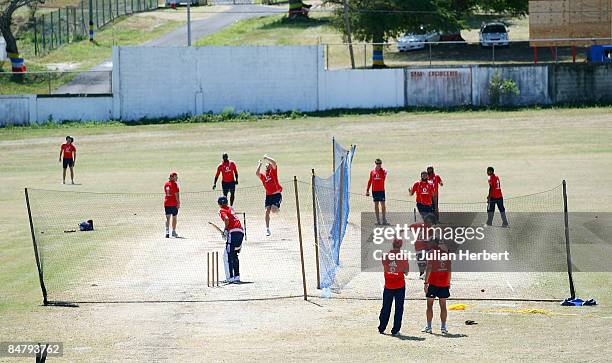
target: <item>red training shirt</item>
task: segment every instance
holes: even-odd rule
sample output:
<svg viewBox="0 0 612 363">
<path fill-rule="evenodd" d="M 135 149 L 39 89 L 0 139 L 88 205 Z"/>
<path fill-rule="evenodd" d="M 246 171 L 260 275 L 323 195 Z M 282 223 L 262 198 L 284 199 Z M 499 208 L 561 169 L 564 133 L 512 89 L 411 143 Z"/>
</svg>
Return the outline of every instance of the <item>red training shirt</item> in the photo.
<svg viewBox="0 0 612 363">
<path fill-rule="evenodd" d="M 179 187 L 175 181 L 167 181 L 164 185 L 165 198 L 164 199 L 164 206 L 170 207 L 171 206 L 177 206 L 177 200 L 176 195 L 179 191 Z"/>
<path fill-rule="evenodd" d="M 371 170 L 367 188 L 368 192 L 371 186 L 373 192 L 377 192 L 385 190 L 384 184 L 386 179 L 387 173 L 386 169 L 382 168 L 379 170 L 375 168 Z"/>
<path fill-rule="evenodd" d="M 236 164 L 232 161 L 230 159 L 227 163 L 223 162 L 218 165 L 215 177 L 216 179 L 222 172 L 222 182 L 234 182 L 235 180 L 235 174 L 237 171 Z"/>
<path fill-rule="evenodd" d="M 427 181 L 418 180 L 413 184 L 412 189 L 416 194 L 416 202 L 425 205 L 432 205 L 432 198 L 434 190 L 433 184 Z"/>
<path fill-rule="evenodd" d="M 63 158 L 66 159 L 72 159 L 73 157 L 73 152 L 76 152 L 76 147 L 72 144 L 65 143 L 61 145 L 61 149 L 63 153 Z"/>
<path fill-rule="evenodd" d="M 448 253 L 439 249 L 440 248 L 436 248 L 429 251 L 433 253 L 434 251 L 439 252 L 439 258 L 433 259 L 427 261 L 428 267 L 431 266 L 431 271 L 428 278 L 426 282 L 432 285 L 439 287 L 450 287 L 451 269 L 451 260 L 444 260 L 444 256 L 448 257 Z"/>
<path fill-rule="evenodd" d="M 261 180 L 266 191 L 266 195 L 271 195 L 282 192 L 282 188 L 278 180 L 277 168 L 271 167 L 259 175 L 260 179 Z"/>
<path fill-rule="evenodd" d="M 413 232 L 412 233 L 418 234 L 414 243 L 415 251 L 417 252 L 428 249 L 429 231 L 429 226 L 424 223 L 415 223 L 409 226 Z"/>
<path fill-rule="evenodd" d="M 488 183 L 490 187 L 489 196 L 491 198 L 498 199 L 503 197 L 501 187 L 500 178 L 494 174 L 488 176 Z"/>
<path fill-rule="evenodd" d="M 385 256 L 382 261 L 384 269 L 385 284 L 385 288 L 392 289 L 397 289 L 405 287 L 404 271 L 408 272 L 408 262 L 406 259 L 398 260 L 397 259 L 391 260 L 386 256 Z M 389 251 L 389 254 L 393 254 L 397 255 L 401 251 L 397 249 L 393 249 Z"/>
<path fill-rule="evenodd" d="M 434 195 L 437 195 L 439 190 L 439 185 L 442 181 L 441 177 L 438 175 L 434 173 L 433 175 L 428 175 L 428 180 L 433 184 L 434 190 Z"/>
<path fill-rule="evenodd" d="M 222 206 L 219 211 L 219 214 L 224 223 L 226 218 L 229 219 L 229 223 L 227 227 L 225 229 L 229 231 L 236 229 L 242 230 L 243 229 L 240 221 L 233 210 L 230 206 Z"/>
</svg>

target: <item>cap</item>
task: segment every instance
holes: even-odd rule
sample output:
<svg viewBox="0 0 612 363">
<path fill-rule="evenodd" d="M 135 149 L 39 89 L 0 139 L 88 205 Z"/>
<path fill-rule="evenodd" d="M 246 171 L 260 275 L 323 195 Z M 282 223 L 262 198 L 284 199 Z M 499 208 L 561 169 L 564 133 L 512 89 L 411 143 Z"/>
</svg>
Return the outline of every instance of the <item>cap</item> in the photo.
<svg viewBox="0 0 612 363">
<path fill-rule="evenodd" d="M 228 204 L 228 200 L 227 197 L 224 196 L 220 196 L 218 199 L 218 204 L 221 205 L 226 205 Z"/>
</svg>

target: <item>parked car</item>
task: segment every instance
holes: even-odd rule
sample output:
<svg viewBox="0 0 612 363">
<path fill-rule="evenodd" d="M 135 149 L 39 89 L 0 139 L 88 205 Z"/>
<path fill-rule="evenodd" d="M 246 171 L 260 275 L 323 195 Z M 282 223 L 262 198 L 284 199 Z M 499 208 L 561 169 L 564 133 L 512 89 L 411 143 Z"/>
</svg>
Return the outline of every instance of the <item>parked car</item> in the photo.
<svg viewBox="0 0 612 363">
<path fill-rule="evenodd" d="M 398 39 L 397 46 L 400 52 L 421 49 L 425 48 L 425 44 L 429 42 L 438 42 L 440 39 L 440 33 L 436 31 L 432 31 L 428 32 L 421 28 L 421 30 L 417 32 L 408 32 Z"/>
<path fill-rule="evenodd" d="M 508 30 L 505 24 L 498 22 L 482 24 L 479 35 L 480 44 L 482 47 L 499 46 L 509 46 L 509 41 Z"/>
</svg>

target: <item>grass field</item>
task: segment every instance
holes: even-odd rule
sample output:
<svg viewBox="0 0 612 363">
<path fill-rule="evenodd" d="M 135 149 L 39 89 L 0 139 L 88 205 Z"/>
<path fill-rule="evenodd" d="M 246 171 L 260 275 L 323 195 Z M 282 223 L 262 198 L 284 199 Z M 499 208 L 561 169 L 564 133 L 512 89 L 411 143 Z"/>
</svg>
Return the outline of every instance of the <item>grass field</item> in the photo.
<svg viewBox="0 0 612 363">
<path fill-rule="evenodd" d="M 401 338 L 378 335 L 376 327 L 380 301 L 311 298 L 310 304 L 298 298 L 269 301 L 124 304 L 83 304 L 77 308 L 42 307 L 23 197 L 23 187 L 72 191 L 121 192 L 159 192 L 169 170 L 179 171 L 181 191 L 208 191 L 222 150 L 239 164 L 241 187 L 259 184 L 254 174 L 257 159 L 266 152 L 279 160 L 282 181 L 296 175 L 300 180 L 309 181 L 311 167 L 323 176 L 330 171 L 330 139 L 335 135 L 340 143 L 358 145 L 353 170 L 353 192 L 362 193 L 373 159 L 380 156 L 389 170 L 388 195 L 407 200 L 407 188 L 425 165 L 433 163 L 445 182 L 442 197 L 449 202 L 481 201 L 487 190 L 485 168 L 493 164 L 502 181 L 506 198 L 549 189 L 564 179 L 568 181 L 570 211 L 612 211 L 612 108 L 600 108 L 503 111 L 431 112 L 382 112 L 378 114 L 219 123 L 128 126 L 122 124 L 0 129 L 0 149 L 5 156 L 0 163 L 0 252 L 0 335 L 4 340 L 64 341 L 66 361 L 164 360 L 175 361 L 212 360 L 271 360 L 281 356 L 288 360 L 323 359 L 333 360 L 486 361 L 496 360 L 607 361 L 612 353 L 609 343 L 612 296 L 609 273 L 581 273 L 576 276 L 579 297 L 597 299 L 601 306 L 590 308 L 561 308 L 557 303 L 468 301 L 467 311 L 450 311 L 450 337 L 420 334 L 424 319 L 424 301 L 407 302 Z M 78 148 L 77 185 L 61 186 L 61 169 L 57 161 L 58 148 L 66 134 L 72 135 Z M 466 319 L 477 320 L 478 326 L 463 326 Z M 261 234 L 261 227 L 253 223 L 249 228 Z M 542 309 L 524 313 L 516 309 Z"/>
<path fill-rule="evenodd" d="M 528 18 L 503 18 L 487 15 L 478 15 L 466 20 L 466 28 L 461 33 L 467 44 L 443 44 L 432 46 L 430 55 L 429 49 L 400 53 L 395 45 L 395 40 L 391 39 L 387 42 L 393 43 L 385 47 L 385 64 L 391 67 L 422 66 L 431 64 L 436 65 L 502 63 L 533 63 L 533 50 L 529 47 Z M 325 44 L 327 66 L 332 69 L 350 67 L 349 52 L 341 34 L 331 23 L 333 17 L 328 13 L 312 13 L 309 20 L 293 21 L 289 20 L 283 15 L 260 17 L 239 22 L 228 28 L 199 40 L 196 45 L 302 45 Z M 512 44 L 509 48 L 496 47 L 495 51 L 479 48 L 479 31 L 481 22 L 497 21 L 502 20 L 507 24 L 510 31 L 510 39 L 524 42 Z M 356 41 L 354 48 L 356 68 L 371 67 L 372 57 L 372 46 Z M 572 61 L 571 48 L 559 48 L 558 53 L 559 61 Z M 549 62 L 553 61 L 551 52 L 546 49 L 539 52 L 539 62 Z M 584 50 L 578 50 L 577 61 L 582 62 L 584 58 Z"/>
</svg>

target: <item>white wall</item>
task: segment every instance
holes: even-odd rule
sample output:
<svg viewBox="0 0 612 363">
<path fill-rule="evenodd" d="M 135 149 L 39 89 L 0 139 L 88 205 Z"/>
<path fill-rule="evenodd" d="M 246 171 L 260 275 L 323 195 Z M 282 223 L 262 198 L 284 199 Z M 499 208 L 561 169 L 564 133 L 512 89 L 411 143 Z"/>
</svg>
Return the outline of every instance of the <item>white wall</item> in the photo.
<svg viewBox="0 0 612 363">
<path fill-rule="evenodd" d="M 469 105 L 472 101 L 472 72 L 470 67 L 457 67 L 453 68 L 410 68 L 406 69 L 406 106 L 449 107 L 463 105 Z"/>
<path fill-rule="evenodd" d="M 519 88 L 520 94 L 506 97 L 504 101 L 509 104 L 516 105 L 523 105 L 546 104 L 550 103 L 548 91 L 548 65 L 529 65 L 525 66 L 472 66 L 472 85 L 473 95 L 472 104 L 478 106 L 490 105 L 489 87 L 490 89 L 490 81 L 494 73 L 498 72 L 503 79 L 514 80 Z"/>
<path fill-rule="evenodd" d="M 319 110 L 325 110 L 339 108 L 366 108 L 389 107 L 404 107 L 404 73 L 402 69 L 384 69 L 382 70 L 344 70 L 328 71 L 320 70 L 319 81 Z"/>
<path fill-rule="evenodd" d="M 102 121 L 112 119 L 112 113 L 113 101 L 111 96 L 99 96 L 80 97 L 76 96 L 72 97 L 60 96 L 56 97 L 50 96 L 38 96 L 36 102 L 36 122 L 43 122 L 51 119 L 55 121 L 67 120 Z"/>
<path fill-rule="evenodd" d="M 30 104 L 35 103 L 36 95 L 0 95 L 0 126 L 11 125 L 24 125 L 30 123 Z"/>
<path fill-rule="evenodd" d="M 115 106 L 122 119 L 130 120 L 142 118 L 169 117 L 206 112 L 220 112 L 230 106 L 236 111 L 247 111 L 255 113 L 296 110 L 313 111 L 318 108 L 318 79 L 317 74 L 323 63 L 323 52 L 316 46 L 273 47 L 269 46 L 242 46 L 240 47 L 118 47 L 114 49 L 114 64 L 113 93 L 119 97 Z"/>
</svg>

